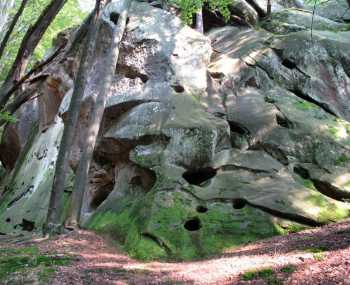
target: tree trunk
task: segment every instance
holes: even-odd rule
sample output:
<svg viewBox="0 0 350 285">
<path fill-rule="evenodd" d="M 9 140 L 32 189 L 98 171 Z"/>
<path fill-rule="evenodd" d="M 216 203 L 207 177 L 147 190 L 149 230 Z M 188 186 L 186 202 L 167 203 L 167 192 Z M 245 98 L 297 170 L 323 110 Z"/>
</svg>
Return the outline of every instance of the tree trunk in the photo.
<svg viewBox="0 0 350 285">
<path fill-rule="evenodd" d="M 29 60 L 38 44 L 44 34 L 52 21 L 53 21 L 58 13 L 64 5 L 67 0 L 52 0 L 51 2 L 45 9 L 32 27 L 30 27 L 23 39 L 15 60 L 9 73 L 0 91 L 0 109 L 2 109 L 7 102 L 9 98 L 8 91 L 15 83 L 18 80 L 23 76 L 29 61 Z"/>
<path fill-rule="evenodd" d="M 266 15 L 268 18 L 271 14 L 272 5 L 271 4 L 271 0 L 268 0 L 267 3 L 267 11 Z"/>
<path fill-rule="evenodd" d="M 101 84 L 98 89 L 97 95 L 92 103 L 92 109 L 89 118 L 89 122 L 86 133 L 86 145 L 82 147 L 83 153 L 80 159 L 75 182 L 72 198 L 70 217 L 68 222 L 69 226 L 75 227 L 79 225 L 83 199 L 84 201 L 85 191 L 88 186 L 88 174 L 96 142 L 104 112 L 107 98 L 115 74 L 115 70 L 119 55 L 119 46 L 123 36 L 127 23 L 128 11 L 132 1 L 130 0 L 124 0 L 123 6 L 119 15 L 117 23 L 114 21 L 116 12 L 114 11 L 108 11 L 108 15 L 103 16 L 110 18 L 101 20 L 105 22 L 101 25 L 108 25 L 111 32 L 111 42 L 109 43 L 108 50 L 101 63 L 101 70 L 99 70 L 99 77 Z"/>
<path fill-rule="evenodd" d="M 8 22 L 8 20 L 11 10 L 15 5 L 15 0 L 8 0 L 4 1 L 0 1 L 0 34 L 2 34 L 5 32 Z M 0 39 L 2 38 L 0 35 Z"/>
<path fill-rule="evenodd" d="M 95 48 L 97 33 L 98 29 L 99 7 L 101 1 L 97 0 L 94 15 L 94 19 L 90 23 L 88 34 L 85 42 L 86 44 L 86 48 L 84 48 L 82 53 L 76 80 L 75 81 L 74 88 L 68 112 L 68 118 L 64 130 L 57 159 L 55 173 L 50 200 L 46 224 L 44 227 L 44 233 L 52 235 L 60 233 L 62 229 L 61 218 L 61 213 L 63 212 L 64 204 L 63 195 L 64 197 L 64 188 L 69 157 L 70 152 L 74 137 L 74 135 L 80 112 L 81 105 L 89 72 L 92 65 L 93 55 Z"/>
<path fill-rule="evenodd" d="M 5 35 L 2 40 L 0 47 L 0 59 L 2 58 L 3 54 L 4 51 L 10 37 L 17 23 L 19 18 L 22 14 L 24 10 L 24 9 L 28 2 L 28 0 L 22 0 L 21 4 L 10 25 Z"/>
<path fill-rule="evenodd" d="M 204 32 L 204 28 L 203 17 L 202 8 L 201 8 L 197 11 L 196 16 L 196 30 L 201 33 L 203 34 Z"/>
</svg>

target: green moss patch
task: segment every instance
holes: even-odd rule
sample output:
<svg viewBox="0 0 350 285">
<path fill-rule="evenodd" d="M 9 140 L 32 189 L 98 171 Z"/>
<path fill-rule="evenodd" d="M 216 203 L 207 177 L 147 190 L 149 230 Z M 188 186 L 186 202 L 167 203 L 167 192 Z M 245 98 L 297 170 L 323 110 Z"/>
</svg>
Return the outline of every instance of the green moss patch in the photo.
<svg viewBox="0 0 350 285">
<path fill-rule="evenodd" d="M 282 281 L 278 279 L 275 273 L 272 268 L 265 268 L 267 269 L 249 271 L 245 272 L 242 276 L 242 280 L 246 281 L 250 281 L 256 279 L 262 279 L 269 285 L 277 285 L 282 284 Z"/>
<path fill-rule="evenodd" d="M 19 249 L 8 248 L 0 249 L 0 282 L 6 282 L 11 279 L 16 275 L 25 276 L 26 274 L 31 275 L 35 274 L 35 279 L 38 280 L 44 284 L 52 277 L 55 272 L 55 268 L 58 266 L 62 266 L 70 264 L 71 259 L 66 256 L 46 255 L 40 254 L 40 253 L 37 247 L 27 247 L 23 248 L 17 248 Z"/>
</svg>

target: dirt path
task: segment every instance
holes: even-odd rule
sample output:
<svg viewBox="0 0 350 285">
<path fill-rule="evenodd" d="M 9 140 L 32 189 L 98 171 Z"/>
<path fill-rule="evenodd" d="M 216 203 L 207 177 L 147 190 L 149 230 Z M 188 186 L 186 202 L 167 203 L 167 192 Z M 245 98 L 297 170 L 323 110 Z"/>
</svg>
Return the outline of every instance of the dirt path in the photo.
<svg viewBox="0 0 350 285">
<path fill-rule="evenodd" d="M 147 263 L 134 260 L 128 257 L 109 243 L 106 239 L 91 232 L 85 231 L 74 232 L 63 236 L 55 240 L 41 240 L 25 243 L 20 246 L 36 244 L 44 254 L 55 252 L 73 256 L 73 263 L 69 266 L 63 266 L 59 267 L 52 283 L 56 285 L 67 284 L 97 284 L 101 285 L 114 284 L 273 284 L 328 284 L 350 284 L 350 221 L 349 221 L 320 228 L 270 239 L 231 250 L 227 250 L 224 254 L 205 260 L 192 262 L 176 263 L 151 262 Z"/>
</svg>

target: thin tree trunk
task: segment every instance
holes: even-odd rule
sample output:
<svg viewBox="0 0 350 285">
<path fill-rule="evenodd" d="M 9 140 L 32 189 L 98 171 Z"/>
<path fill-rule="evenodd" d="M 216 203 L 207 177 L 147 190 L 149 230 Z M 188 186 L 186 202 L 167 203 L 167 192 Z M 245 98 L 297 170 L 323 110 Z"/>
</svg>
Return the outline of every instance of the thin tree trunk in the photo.
<svg viewBox="0 0 350 285">
<path fill-rule="evenodd" d="M 268 0 L 267 3 L 267 11 L 266 15 L 268 18 L 271 14 L 272 5 L 271 4 L 271 0 Z"/>
<path fill-rule="evenodd" d="M 2 58 L 4 50 L 7 45 L 9 39 L 18 21 L 24 10 L 24 9 L 28 2 L 28 0 L 22 0 L 21 4 L 17 12 L 14 16 L 12 21 L 5 35 L 2 40 L 0 47 L 0 59 Z"/>
<path fill-rule="evenodd" d="M 23 76 L 29 61 L 29 60 L 42 37 L 51 23 L 64 5 L 67 0 L 52 0 L 50 3 L 41 14 L 34 25 L 30 27 L 23 39 L 15 60 L 9 73 L 0 91 L 0 109 L 2 109 L 9 99 L 8 90 L 12 88 L 16 81 L 20 79 Z"/>
<path fill-rule="evenodd" d="M 4 32 L 6 29 L 8 23 L 8 19 L 12 8 L 13 8 L 15 4 L 15 0 L 8 0 L 4 1 L 0 1 L 0 34 L 4 33 Z M 0 38 L 1 40 L 1 35 Z"/>
<path fill-rule="evenodd" d="M 80 159 L 75 182 L 72 198 L 71 209 L 68 224 L 74 227 L 78 226 L 80 219 L 82 206 L 86 190 L 88 186 L 88 174 L 96 142 L 104 112 L 107 98 L 111 87 L 119 55 L 119 46 L 126 28 L 129 8 L 131 4 L 132 0 L 124 0 L 124 4 L 117 23 L 103 19 L 102 20 L 104 25 L 108 25 L 111 30 L 111 37 L 112 39 L 108 51 L 101 64 L 102 68 L 99 76 L 101 84 L 98 90 L 97 97 L 93 98 L 97 101 L 91 103 L 92 109 L 89 118 L 89 122 L 86 134 L 86 145 L 82 147 L 83 153 Z M 108 17 L 112 16 L 116 12 L 110 11 Z"/>
<path fill-rule="evenodd" d="M 73 142 L 75 129 L 78 121 L 82 101 L 88 76 L 92 63 L 93 55 L 95 48 L 97 33 L 98 29 L 97 25 L 99 16 L 100 6 L 101 0 L 97 0 L 96 3 L 94 19 L 91 21 L 86 41 L 86 48 L 84 48 L 82 54 L 71 100 L 68 112 L 68 119 L 65 126 L 57 159 L 54 179 L 50 199 L 46 224 L 43 232 L 52 235 L 58 234 L 62 231 L 61 216 L 64 206 L 64 188 L 70 151 Z"/>
<path fill-rule="evenodd" d="M 203 14 L 202 8 L 201 8 L 197 11 L 196 16 L 196 30 L 201 33 L 203 34 L 204 32 Z"/>
</svg>

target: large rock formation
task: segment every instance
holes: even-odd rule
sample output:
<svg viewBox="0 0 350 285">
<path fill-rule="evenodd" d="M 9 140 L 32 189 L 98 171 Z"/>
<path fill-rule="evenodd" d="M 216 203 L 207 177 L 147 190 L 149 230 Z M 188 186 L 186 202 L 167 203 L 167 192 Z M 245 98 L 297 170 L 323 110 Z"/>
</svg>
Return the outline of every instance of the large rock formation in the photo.
<svg viewBox="0 0 350 285">
<path fill-rule="evenodd" d="M 89 184 L 83 208 L 83 221 L 85 227 L 110 234 L 121 243 L 131 255 L 144 259 L 170 257 L 188 259 L 215 253 L 227 247 L 290 231 L 335 221 L 349 216 L 350 182 L 350 125 L 346 120 L 350 119 L 349 101 L 350 97 L 350 44 L 348 26 L 320 16 L 316 18 L 312 39 L 308 27 L 312 16 L 309 12 L 292 9 L 278 10 L 269 20 L 261 25 L 266 29 L 226 27 L 213 31 L 206 37 L 183 25 L 176 16 L 143 3 L 134 2 L 116 71 L 114 84 L 110 94 L 90 173 Z M 3 193 L 0 205 L 0 233 L 9 234 L 40 229 L 45 219 L 57 152 L 70 97 L 79 49 L 55 62 L 43 72 L 46 79 L 36 86 L 41 95 L 41 103 L 31 102 L 35 115 L 26 124 L 35 122 L 31 138 L 23 136 L 18 125 L 9 125 L 2 139 L 6 142 L 14 132 L 20 139 L 19 154 L 7 168 L 8 174 L 3 183 Z M 73 150 L 70 158 L 71 172 L 66 184 L 67 209 L 76 166 L 81 152 L 80 147 L 89 110 L 89 96 L 94 96 L 92 91 L 87 94 L 81 112 Z M 104 48 L 102 44 L 97 50 L 94 67 L 90 75 L 88 90 L 94 90 L 98 71 L 98 64 Z M 55 78 L 57 92 L 51 93 L 48 78 Z M 1 150 L 2 155 L 14 147 L 6 143 Z M 101 40 L 106 36 L 101 28 L 99 36 Z M 24 105 L 18 112 L 24 112 L 28 106 Z M 49 99 L 56 94 L 54 104 Z"/>
</svg>

